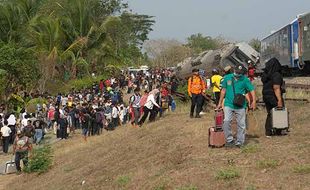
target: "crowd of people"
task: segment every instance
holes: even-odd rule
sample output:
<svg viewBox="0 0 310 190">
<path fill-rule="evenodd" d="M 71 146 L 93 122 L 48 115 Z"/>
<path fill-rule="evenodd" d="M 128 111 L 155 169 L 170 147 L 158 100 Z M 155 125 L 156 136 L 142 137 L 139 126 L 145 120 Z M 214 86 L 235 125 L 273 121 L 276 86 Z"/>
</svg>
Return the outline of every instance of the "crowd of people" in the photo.
<svg viewBox="0 0 310 190">
<path fill-rule="evenodd" d="M 59 140 L 66 139 L 77 130 L 81 131 L 83 139 L 87 142 L 87 137 L 102 134 L 104 130 L 111 131 L 130 122 L 135 127 L 141 127 L 148 117 L 151 123 L 163 115 L 168 108 L 175 109 L 175 103 L 170 92 L 177 89 L 177 81 L 171 70 L 165 69 L 158 69 L 156 70 L 133 72 L 124 72 L 117 77 L 112 77 L 94 84 L 89 88 L 77 91 L 73 90 L 69 93 L 65 95 L 60 93 L 56 96 L 43 96 L 48 102 L 36 105 L 36 111 L 30 114 L 26 109 L 22 109 L 19 113 L 6 113 L 4 107 L 0 107 L 1 133 L 3 151 L 6 155 L 9 150 L 9 146 L 13 144 L 13 153 L 15 153 L 15 163 L 19 163 L 21 159 L 25 160 L 32 148 L 32 144 L 40 145 L 46 133 L 53 132 Z M 127 95 L 129 100 L 123 100 Z M 34 98 L 43 95 L 34 95 Z M 16 167 L 20 171 L 20 165 Z"/>
<path fill-rule="evenodd" d="M 176 105 L 172 95 L 178 89 L 178 80 L 171 70 L 165 69 L 134 72 L 124 72 L 117 77 L 112 77 L 93 84 L 90 88 L 77 91 L 73 89 L 69 94 L 59 94 L 53 97 L 44 95 L 47 101 L 46 103 L 36 105 L 36 111 L 30 114 L 26 109 L 22 109 L 19 113 L 6 113 L 3 105 L 0 108 L 0 117 L 2 150 L 6 155 L 9 151 L 9 146 L 13 144 L 13 153 L 15 153 L 15 163 L 19 172 L 21 169 L 19 164 L 22 159 L 27 164 L 28 153 L 32 151 L 32 144 L 39 145 L 44 137 L 46 133 L 53 132 L 59 140 L 66 139 L 77 130 L 81 131 L 84 141 L 87 141 L 87 137 L 102 134 L 104 130 L 111 131 L 119 127 L 129 123 L 135 128 L 141 127 L 148 118 L 149 122 L 154 122 L 157 118 L 162 117 L 167 110 L 174 110 Z M 256 98 L 254 88 L 250 79 L 246 76 L 248 72 L 243 65 L 238 65 L 234 68 L 228 67 L 224 68 L 223 77 L 218 69 L 213 69 L 211 79 L 206 79 L 202 77 L 197 69 L 193 69 L 193 75 L 188 80 L 188 91 L 192 104 L 190 108 L 190 118 L 199 118 L 206 98 L 205 89 L 212 88 L 214 101 L 216 105 L 216 109 L 223 109 L 225 117 L 223 127 L 227 147 L 237 146 L 239 147 L 243 146 L 245 141 L 246 115 L 248 109 L 256 109 Z M 283 78 L 279 73 L 279 62 L 273 59 L 267 63 L 268 70 L 263 74 L 262 81 L 264 85 L 263 96 L 266 103 L 268 114 L 266 125 L 266 136 L 272 135 L 270 116 L 270 110 L 275 107 L 283 107 L 284 104 L 280 87 L 283 82 Z M 230 124 L 235 113 L 238 127 L 236 140 L 233 136 Z M 124 102 L 124 96 L 128 97 Z M 275 101 L 270 102 L 271 98 Z"/>
</svg>

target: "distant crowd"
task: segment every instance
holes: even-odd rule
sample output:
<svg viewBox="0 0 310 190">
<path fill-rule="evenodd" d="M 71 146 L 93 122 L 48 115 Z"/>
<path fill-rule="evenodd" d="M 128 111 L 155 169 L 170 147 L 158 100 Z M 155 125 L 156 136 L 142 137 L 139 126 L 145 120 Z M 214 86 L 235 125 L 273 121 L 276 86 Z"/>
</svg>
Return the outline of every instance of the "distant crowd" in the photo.
<svg viewBox="0 0 310 190">
<path fill-rule="evenodd" d="M 170 93 L 177 89 L 178 83 L 172 71 L 167 69 L 159 69 L 155 70 L 134 72 L 124 72 L 116 77 L 112 77 L 95 83 L 89 88 L 81 90 L 73 90 L 67 94 L 58 94 L 57 96 L 35 95 L 30 98 L 35 98 L 43 96 L 48 102 L 36 105 L 36 109 L 30 113 L 25 107 L 18 113 L 6 113 L 4 106 L 0 107 L 0 118 L 2 145 L 2 149 L 4 153 L 8 153 L 10 144 L 13 144 L 13 151 L 17 158 L 16 163 L 25 157 L 32 148 L 31 144 L 40 144 L 46 133 L 52 131 L 58 139 L 66 139 L 78 129 L 80 129 L 84 140 L 87 141 L 87 137 L 102 134 L 103 130 L 110 131 L 129 123 L 134 127 L 141 127 L 147 119 L 151 122 L 162 116 L 168 110 L 174 110 L 176 105 Z M 19 152 L 22 152 L 21 156 Z"/>
</svg>

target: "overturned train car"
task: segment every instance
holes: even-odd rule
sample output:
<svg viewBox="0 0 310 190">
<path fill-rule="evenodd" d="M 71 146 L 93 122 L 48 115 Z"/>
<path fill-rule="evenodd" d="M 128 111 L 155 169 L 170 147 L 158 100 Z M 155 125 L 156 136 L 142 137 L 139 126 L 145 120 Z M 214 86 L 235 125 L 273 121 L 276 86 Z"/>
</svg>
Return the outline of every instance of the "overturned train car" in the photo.
<svg viewBox="0 0 310 190">
<path fill-rule="evenodd" d="M 183 62 L 179 63 L 176 69 L 176 73 L 177 77 L 181 79 L 185 79 L 191 76 L 193 69 L 197 69 L 205 71 L 206 75 L 210 75 L 213 68 L 217 69 L 222 70 L 227 66 L 233 67 L 237 64 L 243 64 L 247 69 L 249 61 L 255 65 L 259 63 L 259 53 L 252 48 L 252 47 L 245 43 L 240 43 L 238 44 L 230 44 L 225 46 L 221 49 L 215 50 L 211 50 L 203 52 L 196 57 L 191 57 L 184 60 Z"/>
</svg>

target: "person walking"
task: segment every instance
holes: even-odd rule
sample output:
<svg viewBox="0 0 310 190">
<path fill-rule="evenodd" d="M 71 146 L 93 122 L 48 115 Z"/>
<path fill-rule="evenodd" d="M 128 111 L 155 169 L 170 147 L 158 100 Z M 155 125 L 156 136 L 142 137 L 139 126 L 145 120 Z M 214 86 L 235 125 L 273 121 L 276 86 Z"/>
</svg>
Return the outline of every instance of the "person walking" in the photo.
<svg viewBox="0 0 310 190">
<path fill-rule="evenodd" d="M 217 69 L 213 69 L 212 71 L 211 84 L 213 88 L 212 90 L 215 98 L 215 104 L 218 105 L 220 97 L 221 87 L 220 89 L 221 84 L 221 81 L 223 77 L 220 74 L 219 76 L 219 71 Z"/>
<path fill-rule="evenodd" d="M 37 146 L 39 143 L 40 143 L 43 136 L 43 121 L 39 120 L 36 120 L 34 123 L 35 133 L 34 138 L 35 136 L 35 142 Z"/>
<path fill-rule="evenodd" d="M 221 109 L 224 100 L 224 113 L 225 117 L 223 127 L 226 140 L 225 147 L 231 147 L 235 146 L 240 147 L 244 145 L 245 140 L 246 118 L 246 106 L 245 93 L 250 92 L 253 98 L 252 104 L 251 105 L 251 109 L 256 109 L 256 98 L 255 94 L 254 87 L 250 81 L 245 75 L 246 69 L 241 65 L 236 65 L 234 70 L 234 74 L 229 74 L 224 77 L 222 84 L 222 88 L 219 102 L 216 109 Z M 238 126 L 237 133 L 237 138 L 235 144 L 231 127 L 231 122 L 234 114 L 236 115 L 237 125 Z"/>
<path fill-rule="evenodd" d="M 197 69 L 193 69 L 192 71 L 193 75 L 188 79 L 188 93 L 191 98 L 192 102 L 190 112 L 190 117 L 193 118 L 194 116 L 194 111 L 196 107 L 196 118 L 200 118 L 200 113 L 202 108 L 203 96 L 204 92 L 206 88 L 205 86 L 205 82 L 203 80 L 199 75 L 199 70 Z"/>
<path fill-rule="evenodd" d="M 143 123 L 144 123 L 146 119 L 149 115 L 150 113 L 150 121 L 153 121 L 155 119 L 154 114 L 154 105 L 159 108 L 160 108 L 159 104 L 155 102 L 156 97 L 159 95 L 160 91 L 157 89 L 153 89 L 149 94 L 145 104 L 143 108 L 144 113 L 142 117 L 139 122 L 140 127 Z"/>
<path fill-rule="evenodd" d="M 16 168 L 18 172 L 21 172 L 21 169 L 20 162 L 22 159 L 24 166 L 27 166 L 28 164 L 28 157 L 31 157 L 32 147 L 31 139 L 30 138 L 26 136 L 19 130 L 17 131 L 17 135 L 14 141 L 13 146 L 13 154 L 15 154 L 15 160 Z"/>
<path fill-rule="evenodd" d="M 272 129 L 272 125 L 271 110 L 276 107 L 280 108 L 284 107 L 284 103 L 283 94 L 286 91 L 282 87 L 284 83 L 283 77 L 281 73 L 281 65 L 277 58 L 272 58 L 266 63 L 264 73 L 263 73 L 261 81 L 263 82 L 263 88 L 262 92 L 263 96 L 263 100 L 265 104 L 267 112 L 267 116 L 265 126 L 265 133 L 266 137 L 269 137 L 275 134 L 273 132 Z M 280 131 L 276 131 L 275 130 L 276 134 L 280 134 L 282 132 Z"/>
<path fill-rule="evenodd" d="M 2 128 L 1 126 L 1 133 L 3 145 L 3 151 L 4 153 L 8 153 L 8 152 L 10 141 L 11 134 L 12 132 L 10 127 L 8 127 L 8 121 L 6 120 L 4 120 L 3 124 L 4 124 Z"/>
</svg>

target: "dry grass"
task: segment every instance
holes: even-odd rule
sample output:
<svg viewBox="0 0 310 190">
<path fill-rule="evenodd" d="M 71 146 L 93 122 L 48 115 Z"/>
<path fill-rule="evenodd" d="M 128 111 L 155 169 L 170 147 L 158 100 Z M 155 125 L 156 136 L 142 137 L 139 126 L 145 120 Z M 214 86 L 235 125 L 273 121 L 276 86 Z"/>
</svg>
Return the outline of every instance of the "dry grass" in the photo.
<svg viewBox="0 0 310 190">
<path fill-rule="evenodd" d="M 249 189 L 292 189 L 305 190 L 310 188 L 310 175 L 306 167 L 310 162 L 310 143 L 309 138 L 310 134 L 308 121 L 309 113 L 305 110 L 310 105 L 290 104 L 292 129 L 290 135 L 268 139 L 260 135 L 254 138 L 248 138 L 248 145 L 242 149 L 208 149 L 208 129 L 213 123 L 213 114 L 206 115 L 201 119 L 188 119 L 188 107 L 177 106 L 180 111 L 174 113 L 170 113 L 158 122 L 146 125 L 140 129 L 134 129 L 130 127 L 122 127 L 112 132 L 107 132 L 102 136 L 90 138 L 87 144 L 83 142 L 81 136 L 77 135 L 72 139 L 60 142 L 54 145 L 55 154 L 53 167 L 50 171 L 39 176 L 24 174 L 8 184 L 6 189 L 24 189 L 29 186 L 33 190 L 40 189 L 55 190 L 98 189 L 109 190 L 113 189 L 154 190 L 197 189 Z M 220 180 L 216 178 L 218 171 L 223 170 L 225 174 L 227 168 L 233 168 L 237 175 L 231 180 Z M 276 167 L 267 171 L 262 167 L 258 167 L 258 162 L 270 159 L 279 161 Z M 257 130 L 263 133 L 265 114 L 264 110 L 256 111 L 256 116 L 259 123 Z"/>
</svg>

